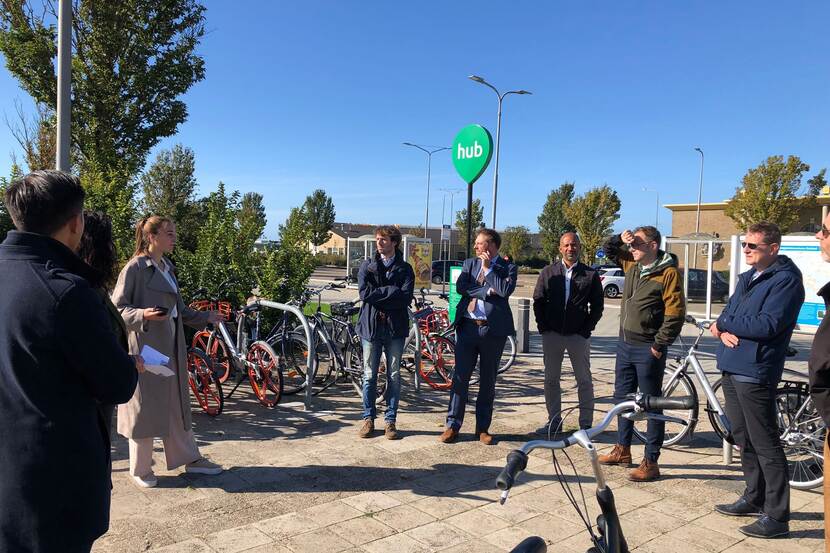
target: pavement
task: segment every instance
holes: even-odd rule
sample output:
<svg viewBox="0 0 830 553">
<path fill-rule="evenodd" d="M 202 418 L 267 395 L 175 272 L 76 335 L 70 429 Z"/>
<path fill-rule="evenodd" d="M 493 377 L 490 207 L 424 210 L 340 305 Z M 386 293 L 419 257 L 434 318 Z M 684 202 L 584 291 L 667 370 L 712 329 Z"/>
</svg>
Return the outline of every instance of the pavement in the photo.
<svg viewBox="0 0 830 553">
<path fill-rule="evenodd" d="M 474 415 L 471 407 L 458 444 L 440 444 L 448 393 L 427 388 L 416 394 L 406 372 L 398 423 L 403 439 L 388 442 L 382 435 L 365 440 L 356 436 L 361 416 L 360 400 L 349 383 L 337 386 L 315 398 L 312 411 L 304 411 L 300 396 L 286 396 L 273 411 L 258 405 L 248 387 L 240 387 L 226 403 L 223 414 L 210 419 L 193 405 L 194 430 L 202 453 L 227 469 L 221 476 L 200 476 L 165 470 L 161 442 L 156 440 L 155 466 L 159 487 L 141 490 L 129 480 L 126 439 L 113 436 L 113 495 L 110 531 L 95 543 L 94 553 L 168 552 L 199 553 L 411 552 L 444 551 L 456 553 L 508 551 L 530 534 L 542 536 L 556 553 L 584 552 L 590 545 L 587 532 L 557 480 L 550 453 L 534 453 L 505 506 L 498 503 L 494 481 L 509 451 L 532 438 L 527 434 L 545 421 L 541 339 L 533 332 L 530 352 L 519 356 L 513 368 L 499 381 L 492 430 L 498 442 L 488 448 L 473 439 Z M 616 497 L 623 530 L 633 552 L 763 552 L 810 553 L 824 551 L 822 490 L 791 492 L 791 538 L 767 541 L 744 537 L 736 528 L 750 521 L 722 516 L 713 511 L 713 504 L 734 501 L 744 488 L 739 463 L 723 465 L 721 447 L 704 416 L 692 440 L 662 451 L 660 481 L 636 484 L 626 480 L 627 468 L 608 467 L 605 474 Z M 595 423 L 610 406 L 619 310 L 609 306 L 592 340 L 592 368 L 598 401 Z M 568 483 L 580 499 L 579 483 L 585 492 L 589 521 L 597 516 L 592 473 L 583 450 L 568 450 L 573 469 L 560 453 Z M 794 373 L 805 373 L 811 336 L 794 337 L 799 356 L 787 365 Z M 576 404 L 576 388 L 567 358 L 563 370 L 563 406 Z M 705 339 L 700 352 L 704 366 L 714 377 L 714 340 Z M 610 448 L 616 435 L 609 429 L 597 445 L 601 452 Z M 643 446 L 636 444 L 633 452 L 639 462 Z"/>
</svg>

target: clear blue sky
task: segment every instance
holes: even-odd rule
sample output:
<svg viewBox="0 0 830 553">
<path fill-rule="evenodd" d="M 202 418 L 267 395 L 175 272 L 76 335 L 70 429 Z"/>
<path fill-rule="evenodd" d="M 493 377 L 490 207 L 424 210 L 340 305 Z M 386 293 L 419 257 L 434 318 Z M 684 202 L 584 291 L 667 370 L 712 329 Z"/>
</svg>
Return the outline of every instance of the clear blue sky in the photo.
<svg viewBox="0 0 830 553">
<path fill-rule="evenodd" d="M 815 170 L 830 165 L 830 4 L 824 1 L 664 2 L 549 2 L 525 1 L 392 2 L 380 0 L 206 2 L 208 31 L 200 50 L 206 60 L 206 78 L 186 95 L 190 116 L 176 136 L 165 139 L 160 148 L 180 142 L 196 150 L 200 192 L 208 193 L 220 179 L 233 189 L 263 193 L 269 220 L 266 237 L 275 237 L 277 224 L 315 188 L 323 188 L 334 198 L 338 221 L 413 224 L 423 223 L 427 156 L 400 144 L 405 141 L 433 145 L 450 145 L 457 130 L 470 123 L 481 123 L 495 133 L 496 95 L 466 77 L 479 73 L 502 90 L 525 88 L 535 95 L 507 97 L 503 117 L 498 226 L 523 224 L 532 228 L 548 192 L 566 180 L 575 180 L 577 193 L 606 182 L 620 193 L 623 211 L 617 229 L 655 221 L 655 195 L 641 188 L 659 189 L 661 203 L 696 202 L 700 145 L 706 154 L 703 200 L 717 201 L 730 197 L 745 172 L 771 155 L 797 154 Z M 447 153 L 434 156 L 430 226 L 441 223 L 441 188 L 463 188 Z M 0 72 L 0 110 L 12 117 L 15 97 L 31 104 L 4 68 Z M 492 166 L 474 187 L 490 220 Z M 17 149 L 6 129 L 0 132 L 0 157 Z M 668 231 L 670 211 L 660 209 L 660 227 Z M 464 193 L 455 196 L 456 210 L 463 203 Z"/>
</svg>

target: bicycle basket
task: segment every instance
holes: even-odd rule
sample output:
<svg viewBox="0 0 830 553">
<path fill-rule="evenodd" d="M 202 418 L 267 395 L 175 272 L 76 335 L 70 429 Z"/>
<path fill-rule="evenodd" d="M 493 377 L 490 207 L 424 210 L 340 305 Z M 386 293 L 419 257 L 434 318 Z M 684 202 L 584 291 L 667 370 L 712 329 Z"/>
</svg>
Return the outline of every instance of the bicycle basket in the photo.
<svg viewBox="0 0 830 553">
<path fill-rule="evenodd" d="M 330 309 L 332 316 L 343 317 L 350 317 L 360 312 L 360 308 L 356 306 L 350 302 L 337 302 L 330 305 Z"/>
<path fill-rule="evenodd" d="M 190 307 L 195 310 L 200 311 L 218 311 L 225 321 L 230 321 L 232 318 L 233 310 L 231 304 L 225 301 L 221 301 L 217 303 L 207 300 L 199 300 L 191 303 Z"/>
</svg>

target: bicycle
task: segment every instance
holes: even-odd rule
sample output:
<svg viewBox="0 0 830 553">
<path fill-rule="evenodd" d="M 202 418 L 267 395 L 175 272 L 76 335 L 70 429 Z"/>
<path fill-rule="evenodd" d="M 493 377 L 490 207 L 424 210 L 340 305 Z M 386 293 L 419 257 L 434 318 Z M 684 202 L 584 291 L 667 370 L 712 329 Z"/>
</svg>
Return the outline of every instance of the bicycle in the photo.
<svg viewBox="0 0 830 553">
<path fill-rule="evenodd" d="M 434 389 L 445 390 L 450 388 L 455 365 L 455 344 L 453 340 L 442 334 L 449 329 L 449 319 L 447 310 L 435 307 L 433 302 L 426 299 L 427 289 L 420 288 L 421 299 L 413 298 L 416 310 L 412 313 L 415 321 L 410 330 L 405 342 L 401 365 L 411 373 L 416 370 L 416 349 L 417 337 L 416 333 L 420 333 L 421 351 L 421 362 L 417 369 L 420 377 L 430 386 Z M 438 294 L 443 299 L 449 299 L 445 294 Z"/>
<path fill-rule="evenodd" d="M 551 450 L 557 478 L 566 496 L 579 515 L 594 544 L 586 553 L 630 553 L 616 508 L 613 493 L 606 481 L 592 438 L 600 434 L 620 415 L 633 419 L 666 418 L 655 411 L 690 408 L 695 401 L 694 396 L 668 398 L 636 394 L 633 400 L 622 402 L 614 406 L 597 426 L 584 430 L 580 430 L 561 440 L 536 440 L 525 443 L 520 449 L 514 450 L 508 454 L 506 466 L 497 477 L 496 485 L 502 491 L 500 503 L 504 504 L 517 477 L 527 466 L 528 453 L 539 448 Z M 575 465 L 565 450 L 572 445 L 578 445 L 587 451 L 596 483 L 596 499 L 601 511 L 596 524 L 599 535 L 595 533 L 587 514 L 587 505 L 581 483 L 577 480 L 584 510 L 580 506 L 575 493 L 571 490 L 556 454 L 556 450 L 562 450 L 574 471 Z M 547 550 L 546 541 L 537 535 L 524 540 L 513 549 L 511 553 L 543 553 Z"/>
<path fill-rule="evenodd" d="M 214 362 L 220 385 L 222 375 L 227 380 L 231 375 L 235 375 L 235 386 L 223 399 L 229 399 L 246 378 L 258 400 L 265 408 L 274 408 L 281 398 L 283 387 L 283 380 L 278 357 L 271 346 L 265 340 L 259 340 L 259 312 L 261 308 L 259 301 L 255 301 L 238 310 L 230 308 L 225 310 L 229 313 L 224 320 L 197 333 L 192 340 L 194 349 L 204 344 L 204 350 Z M 236 340 L 232 338 L 226 323 L 236 322 Z M 193 302 L 192 307 L 197 308 L 205 308 L 204 302 Z M 194 295 L 206 295 L 205 289 L 199 289 Z M 228 280 L 219 286 L 220 291 L 232 281 Z M 218 306 L 221 302 L 213 300 Z M 255 319 L 252 326 L 251 318 Z"/>
<path fill-rule="evenodd" d="M 823 449 L 826 426 L 812 404 L 806 382 L 782 381 L 776 391 L 777 419 L 782 443 L 790 471 L 790 486 L 797 489 L 813 489 L 823 484 Z M 685 358 L 674 358 L 679 365 L 666 367 L 662 391 L 663 397 L 690 396 L 697 400 L 691 407 L 682 411 L 669 411 L 669 415 L 683 423 L 667 422 L 663 445 L 672 445 L 679 442 L 687 436 L 691 438 L 699 420 L 698 392 L 691 377 L 688 373 L 690 366 L 707 399 L 706 410 L 710 422 L 718 438 L 734 446 L 735 442 L 731 432 L 731 425 L 725 411 L 721 397 L 722 378 L 710 383 L 696 355 L 700 340 L 710 325 L 710 321 L 697 322 L 692 316 L 686 315 L 686 323 L 698 327 L 698 336 L 689 348 Z M 646 427 L 634 424 L 634 433 L 642 442 L 646 441 Z M 788 347 L 787 357 L 792 357 L 798 352 Z"/>
<path fill-rule="evenodd" d="M 187 352 L 187 365 L 189 385 L 197 402 L 205 413 L 212 417 L 218 416 L 224 408 L 224 398 L 221 383 L 215 372 L 210 358 L 201 349 L 190 347 Z"/>
</svg>

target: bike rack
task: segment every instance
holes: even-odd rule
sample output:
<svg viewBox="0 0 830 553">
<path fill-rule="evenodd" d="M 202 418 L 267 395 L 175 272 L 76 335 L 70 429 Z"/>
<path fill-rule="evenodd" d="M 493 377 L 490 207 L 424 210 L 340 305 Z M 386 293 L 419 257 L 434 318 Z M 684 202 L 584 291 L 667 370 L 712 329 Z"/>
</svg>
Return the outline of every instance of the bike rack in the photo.
<svg viewBox="0 0 830 553">
<path fill-rule="evenodd" d="M 312 399 L 312 386 L 314 378 L 316 374 L 316 356 L 312 356 L 312 352 L 316 350 L 315 338 L 311 331 L 310 326 L 307 319 L 301 310 L 294 306 L 267 300 L 259 299 L 258 303 L 263 306 L 292 313 L 299 319 L 306 337 L 308 346 L 307 361 L 308 366 L 305 399 L 305 410 L 310 412 Z"/>
<path fill-rule="evenodd" d="M 414 387 L 416 392 L 420 394 L 420 376 L 419 376 L 421 365 L 421 335 L 418 323 L 412 310 L 407 306 L 407 311 L 408 317 L 415 330 L 415 349 L 416 351 L 415 356 Z"/>
</svg>

